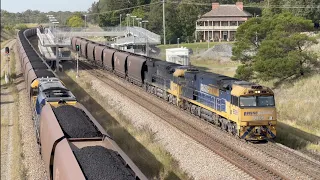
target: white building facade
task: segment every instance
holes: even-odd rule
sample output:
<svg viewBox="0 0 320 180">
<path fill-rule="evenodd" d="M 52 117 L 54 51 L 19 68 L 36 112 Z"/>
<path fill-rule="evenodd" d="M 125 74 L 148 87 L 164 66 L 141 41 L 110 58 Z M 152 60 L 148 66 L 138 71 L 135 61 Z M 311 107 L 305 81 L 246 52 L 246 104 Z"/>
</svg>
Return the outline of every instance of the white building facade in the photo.
<svg viewBox="0 0 320 180">
<path fill-rule="evenodd" d="M 238 2 L 234 5 L 221 5 L 218 3 L 212 3 L 212 10 L 209 12 L 203 15 L 197 20 L 196 25 L 196 30 L 195 34 L 197 39 L 204 41 L 235 41 L 235 34 L 238 27 L 252 16 L 251 14 L 243 10 L 243 2 Z"/>
</svg>

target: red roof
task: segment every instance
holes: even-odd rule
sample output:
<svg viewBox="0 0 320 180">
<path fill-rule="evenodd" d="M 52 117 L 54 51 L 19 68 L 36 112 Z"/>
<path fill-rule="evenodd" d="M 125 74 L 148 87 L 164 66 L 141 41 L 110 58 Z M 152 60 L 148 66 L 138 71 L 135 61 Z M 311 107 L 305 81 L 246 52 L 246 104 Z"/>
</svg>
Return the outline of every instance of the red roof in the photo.
<svg viewBox="0 0 320 180">
<path fill-rule="evenodd" d="M 201 16 L 202 18 L 206 18 L 225 17 L 250 17 L 253 15 L 243 10 L 243 4 L 240 2 L 239 2 L 235 5 L 220 5 L 217 3 L 213 3 L 212 5 L 213 9 L 209 12 Z"/>
</svg>

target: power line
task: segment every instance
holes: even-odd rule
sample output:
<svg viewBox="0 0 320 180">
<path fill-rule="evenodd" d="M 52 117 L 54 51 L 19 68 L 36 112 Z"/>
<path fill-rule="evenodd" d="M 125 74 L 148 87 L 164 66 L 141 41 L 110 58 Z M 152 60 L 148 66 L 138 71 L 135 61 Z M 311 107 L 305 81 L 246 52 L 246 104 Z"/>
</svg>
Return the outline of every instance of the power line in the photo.
<svg viewBox="0 0 320 180">
<path fill-rule="evenodd" d="M 310 5 L 304 6 L 284 6 L 272 5 L 268 4 L 268 6 L 262 5 L 245 5 L 242 7 L 247 7 L 264 8 L 272 8 L 289 9 L 305 9 L 303 8 L 311 9 L 309 8 L 314 9 L 320 9 L 320 5 L 308 6 Z M 166 3 L 177 4 L 184 4 L 191 5 L 204 6 L 208 6 L 208 7 L 212 5 L 207 3 L 202 3 L 186 2 L 169 1 Z M 223 5 L 228 5 L 226 4 L 220 4 Z"/>
<path fill-rule="evenodd" d="M 117 12 L 127 10 L 129 10 L 141 7 L 147 7 L 153 5 L 163 3 L 161 2 L 155 2 L 157 3 L 153 3 L 141 5 L 132 7 L 119 9 L 115 10 L 106 11 L 97 13 L 86 14 L 87 16 L 91 15 L 95 15 L 104 14 L 112 12 Z"/>
<path fill-rule="evenodd" d="M 308 6 L 285 6 L 271 5 L 269 4 L 268 6 L 262 5 L 245 5 L 242 7 L 260 8 L 271 8 L 288 9 L 320 9 L 320 5 Z M 113 10 L 103 12 L 86 14 L 87 16 L 92 15 L 106 14 L 106 13 L 123 11 L 125 10 L 129 10 L 141 7 L 147 7 L 153 5 L 160 4 L 163 2 L 161 1 L 159 2 L 151 3 L 132 7 Z M 184 2 L 172 1 L 168 1 L 165 3 L 176 4 L 183 4 L 201 6 L 211 6 L 211 2 L 210 4 L 206 3 L 200 3 L 188 2 L 182 1 Z"/>
</svg>

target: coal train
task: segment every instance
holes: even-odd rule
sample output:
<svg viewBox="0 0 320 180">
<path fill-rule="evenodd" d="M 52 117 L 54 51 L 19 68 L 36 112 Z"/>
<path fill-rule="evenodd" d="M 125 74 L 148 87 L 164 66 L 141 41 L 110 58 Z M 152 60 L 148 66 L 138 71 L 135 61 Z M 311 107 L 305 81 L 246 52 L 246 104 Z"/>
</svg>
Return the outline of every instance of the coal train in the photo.
<svg viewBox="0 0 320 180">
<path fill-rule="evenodd" d="M 192 114 L 220 127 L 224 130 L 242 139 L 253 141 L 268 140 L 276 138 L 276 128 L 277 120 L 275 103 L 273 91 L 269 88 L 261 85 L 214 73 L 200 71 L 196 68 L 191 66 L 183 66 L 153 58 L 131 53 L 100 44 L 81 37 L 73 37 L 71 40 L 72 46 L 72 50 L 79 51 L 80 55 L 95 64 L 138 86 L 141 86 L 146 91 L 167 101 L 171 104 L 175 105 L 191 113 Z"/>
<path fill-rule="evenodd" d="M 36 29 L 28 29 L 23 31 L 19 31 L 17 37 L 17 49 L 22 70 L 26 85 L 26 91 L 28 95 L 33 112 L 33 119 L 40 152 L 50 179 L 99 179 L 122 179 L 143 180 L 147 178 L 124 152 L 120 148 L 105 131 L 101 126 L 87 110 L 65 86 L 39 55 L 27 39 L 36 34 Z"/>
</svg>

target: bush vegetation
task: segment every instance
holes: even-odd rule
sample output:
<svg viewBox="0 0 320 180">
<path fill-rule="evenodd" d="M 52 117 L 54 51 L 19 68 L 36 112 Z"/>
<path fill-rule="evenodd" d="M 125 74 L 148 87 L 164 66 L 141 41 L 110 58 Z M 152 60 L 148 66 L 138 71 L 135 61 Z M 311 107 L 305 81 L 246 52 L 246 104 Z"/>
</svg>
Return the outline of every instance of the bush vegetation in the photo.
<svg viewBox="0 0 320 180">
<path fill-rule="evenodd" d="M 302 33 L 313 29 L 313 21 L 298 17 L 286 12 L 280 14 L 272 15 L 265 14 L 264 16 L 248 20 L 238 28 L 236 35 L 237 40 L 233 49 L 233 59 L 237 60 L 241 60 L 242 64 L 237 71 L 236 77 L 247 80 L 258 80 L 282 82 L 290 79 L 299 78 L 312 73 L 319 64 L 317 60 L 317 55 L 313 52 L 307 51 L 307 48 L 314 44 L 318 43 L 315 37 L 311 37 Z"/>
</svg>

